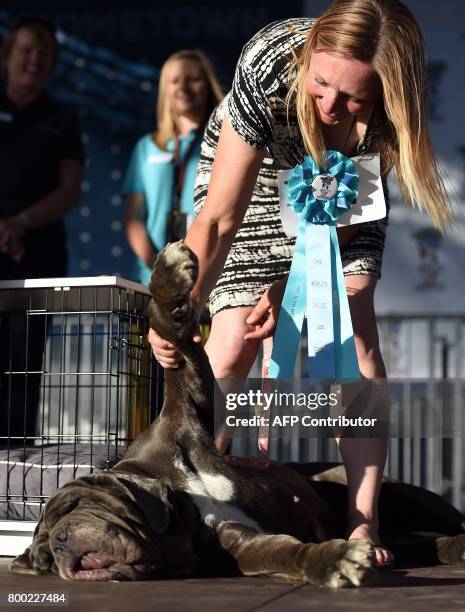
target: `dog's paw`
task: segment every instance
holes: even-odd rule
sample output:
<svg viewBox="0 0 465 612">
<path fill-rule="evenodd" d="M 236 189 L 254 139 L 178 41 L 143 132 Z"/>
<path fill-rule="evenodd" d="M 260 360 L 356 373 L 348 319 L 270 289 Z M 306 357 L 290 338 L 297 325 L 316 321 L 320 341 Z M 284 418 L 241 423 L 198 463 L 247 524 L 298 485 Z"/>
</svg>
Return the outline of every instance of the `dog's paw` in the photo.
<svg viewBox="0 0 465 612">
<path fill-rule="evenodd" d="M 442 537 L 437 539 L 437 545 L 438 557 L 441 563 L 455 565 L 465 565 L 465 534 L 449 537 Z"/>
<path fill-rule="evenodd" d="M 168 304 L 179 305 L 185 300 L 192 289 L 198 276 L 198 261 L 196 255 L 181 241 L 175 243 L 169 244 L 160 252 L 155 263 L 153 272 L 149 286 L 149 288 L 155 301 L 163 306 Z"/>
<path fill-rule="evenodd" d="M 311 582 L 329 587 L 336 588 L 351 586 L 360 586 L 367 583 L 373 578 L 376 565 L 374 547 L 366 540 L 356 540 L 348 541 L 340 539 L 334 539 L 320 544 L 310 545 L 305 574 L 305 578 Z"/>
</svg>

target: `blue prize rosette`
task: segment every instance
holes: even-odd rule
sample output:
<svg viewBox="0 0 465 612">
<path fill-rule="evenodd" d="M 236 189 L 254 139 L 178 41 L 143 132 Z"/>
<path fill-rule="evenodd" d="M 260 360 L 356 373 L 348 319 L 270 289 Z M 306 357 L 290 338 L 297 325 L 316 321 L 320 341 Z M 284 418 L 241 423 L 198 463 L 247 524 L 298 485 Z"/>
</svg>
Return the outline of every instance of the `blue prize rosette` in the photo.
<svg viewBox="0 0 465 612">
<path fill-rule="evenodd" d="M 269 378 L 292 378 L 305 314 L 307 315 L 309 369 L 309 378 L 314 379 L 359 380 L 360 376 L 347 295 L 345 286 L 336 228 L 336 220 L 351 208 L 358 195 L 359 176 L 352 160 L 333 150 L 326 152 L 327 168 L 321 169 L 310 156 L 306 157 L 303 164 L 295 167 L 288 183 L 288 196 L 294 210 L 300 217 L 294 255 L 276 329 L 269 371 Z"/>
</svg>

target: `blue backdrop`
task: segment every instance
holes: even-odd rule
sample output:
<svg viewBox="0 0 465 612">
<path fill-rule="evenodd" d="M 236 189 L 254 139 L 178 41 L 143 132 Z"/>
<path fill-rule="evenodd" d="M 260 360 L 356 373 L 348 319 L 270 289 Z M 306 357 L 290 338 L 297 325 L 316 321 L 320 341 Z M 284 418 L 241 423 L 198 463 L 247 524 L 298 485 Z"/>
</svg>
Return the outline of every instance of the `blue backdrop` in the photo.
<svg viewBox="0 0 465 612">
<path fill-rule="evenodd" d="M 260 0 L 252 4 L 242 0 L 229 7 L 215 1 L 207 0 L 195 3 L 179 0 L 170 3 L 169 8 L 146 2 L 99 2 L 97 7 L 92 3 L 84 0 L 78 3 L 41 2 L 39 11 L 35 2 L 2 3 L 0 14 L 0 38 L 4 34 L 9 24 L 21 15 L 34 13 L 52 19 L 59 28 L 60 60 L 49 88 L 53 96 L 76 109 L 79 115 L 86 154 L 86 166 L 79 205 L 67 216 L 68 237 L 70 256 L 70 276 L 86 276 L 108 274 L 131 278 L 133 256 L 126 243 L 123 224 L 123 209 L 120 191 L 129 155 L 134 144 L 141 135 L 154 129 L 156 90 L 160 67 L 168 55 L 180 48 L 200 48 L 208 54 L 214 64 L 224 88 L 228 89 L 241 48 L 254 33 L 271 21 L 288 16 L 301 14 L 301 0 L 289 0 L 284 7 L 278 2 Z"/>
</svg>

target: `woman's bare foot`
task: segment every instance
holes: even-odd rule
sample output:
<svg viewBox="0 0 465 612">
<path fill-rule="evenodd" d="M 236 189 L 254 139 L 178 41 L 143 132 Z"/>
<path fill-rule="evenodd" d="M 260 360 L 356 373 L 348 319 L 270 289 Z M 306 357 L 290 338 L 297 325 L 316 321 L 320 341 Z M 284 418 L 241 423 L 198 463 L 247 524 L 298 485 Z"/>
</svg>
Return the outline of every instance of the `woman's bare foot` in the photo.
<svg viewBox="0 0 465 612">
<path fill-rule="evenodd" d="M 392 565 L 394 562 L 394 556 L 390 550 L 381 543 L 376 527 L 372 524 L 368 523 L 362 523 L 349 532 L 347 540 L 367 540 L 375 547 L 376 562 L 379 567 Z"/>
</svg>

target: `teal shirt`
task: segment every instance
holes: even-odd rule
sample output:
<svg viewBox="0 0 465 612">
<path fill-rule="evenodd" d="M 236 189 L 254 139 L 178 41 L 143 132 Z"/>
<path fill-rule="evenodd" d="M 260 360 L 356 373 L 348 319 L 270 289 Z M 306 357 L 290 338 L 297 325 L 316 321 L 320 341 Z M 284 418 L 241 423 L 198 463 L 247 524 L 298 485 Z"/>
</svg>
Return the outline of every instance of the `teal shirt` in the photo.
<svg viewBox="0 0 465 612">
<path fill-rule="evenodd" d="M 169 140 L 166 151 L 161 149 L 152 141 L 152 134 L 147 134 L 137 142 L 132 153 L 123 186 L 123 195 L 134 193 L 144 195 L 146 206 L 146 215 L 145 222 L 147 231 L 152 242 L 158 252 L 166 245 L 167 239 L 166 234 L 167 216 L 171 208 L 173 192 L 174 170 L 173 158 L 174 152 L 174 140 Z M 200 156 L 200 139 L 188 160 L 185 172 L 183 188 L 181 198 L 181 212 L 194 217 L 194 185 L 198 163 Z M 148 285 L 152 272 L 139 258 L 136 262 L 135 276 L 141 283 Z M 180 158 L 182 161 L 191 143 L 197 134 L 193 129 L 187 137 L 180 137 Z"/>
</svg>

